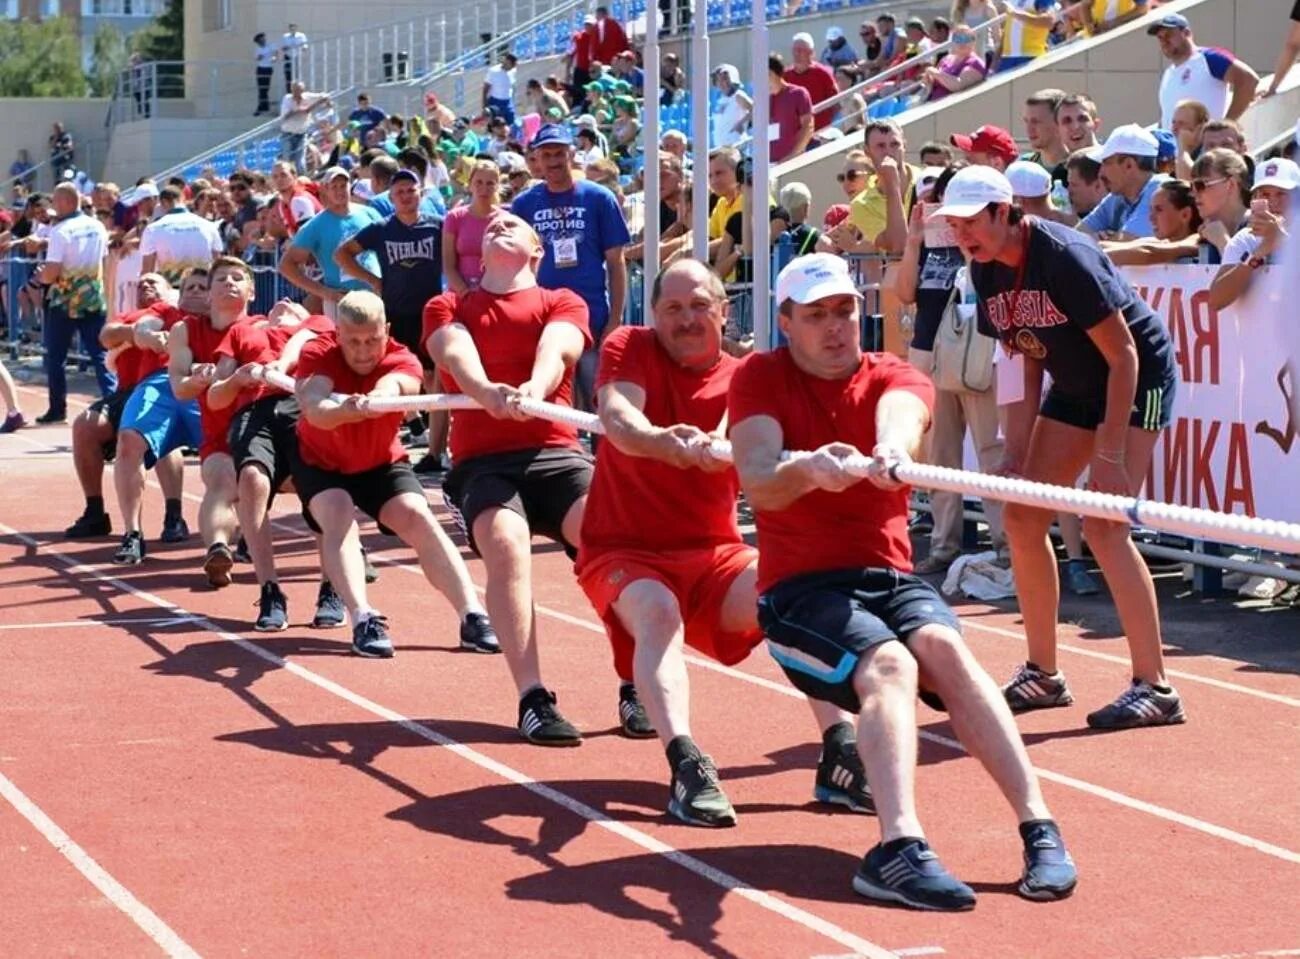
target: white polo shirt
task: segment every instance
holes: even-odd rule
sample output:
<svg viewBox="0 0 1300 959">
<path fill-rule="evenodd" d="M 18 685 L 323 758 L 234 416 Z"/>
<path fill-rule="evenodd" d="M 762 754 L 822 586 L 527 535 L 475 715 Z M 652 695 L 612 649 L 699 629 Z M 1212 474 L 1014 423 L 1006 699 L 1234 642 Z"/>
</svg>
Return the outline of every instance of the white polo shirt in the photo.
<svg viewBox="0 0 1300 959">
<path fill-rule="evenodd" d="M 489 68 L 485 73 L 484 81 L 488 88 L 488 98 L 499 100 L 512 100 L 514 91 L 516 70 L 507 70 L 502 66 L 498 64 Z"/>
<path fill-rule="evenodd" d="M 1226 114 L 1230 100 L 1230 87 L 1226 80 L 1227 71 L 1237 61 L 1232 52 L 1220 48 L 1197 48 L 1190 58 L 1180 65 L 1170 64 L 1163 73 L 1159 90 L 1162 129 L 1171 129 L 1174 111 L 1178 103 L 1184 100 L 1198 101 L 1207 107 L 1211 119 L 1222 119 Z"/>
<path fill-rule="evenodd" d="M 142 255 L 155 255 L 155 269 L 176 286 L 183 271 L 195 267 L 205 267 L 224 252 L 224 245 L 217 225 L 185 209 L 177 209 L 158 218 L 146 227 L 141 237 L 140 250 Z"/>
</svg>

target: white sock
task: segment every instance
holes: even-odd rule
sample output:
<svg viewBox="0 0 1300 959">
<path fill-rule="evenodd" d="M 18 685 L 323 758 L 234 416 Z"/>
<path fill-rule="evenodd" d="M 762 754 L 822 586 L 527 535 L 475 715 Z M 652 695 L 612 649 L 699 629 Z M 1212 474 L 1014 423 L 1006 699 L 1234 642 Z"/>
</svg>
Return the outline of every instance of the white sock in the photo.
<svg viewBox="0 0 1300 959">
<path fill-rule="evenodd" d="M 354 628 L 377 614 L 377 611 L 367 607 L 361 607 L 349 611 L 351 622 Z"/>
</svg>

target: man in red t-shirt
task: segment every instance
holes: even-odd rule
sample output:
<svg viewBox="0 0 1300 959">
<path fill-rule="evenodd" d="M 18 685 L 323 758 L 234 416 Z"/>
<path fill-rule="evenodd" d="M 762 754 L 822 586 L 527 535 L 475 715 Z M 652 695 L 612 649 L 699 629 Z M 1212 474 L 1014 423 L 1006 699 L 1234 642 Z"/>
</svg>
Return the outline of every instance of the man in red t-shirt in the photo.
<svg viewBox="0 0 1300 959">
<path fill-rule="evenodd" d="M 254 292 L 251 270 L 243 260 L 227 256 L 214 259 L 209 272 L 209 315 L 189 314 L 173 328 L 169 343 L 169 372 L 175 397 L 181 401 L 197 397 L 201 413 L 202 437 L 199 448 L 200 466 L 204 489 L 199 515 L 201 534 L 207 550 L 203 568 L 209 584 L 216 589 L 230 584 L 234 557 L 230 544 L 239 522 L 233 505 L 237 496 L 236 475 L 228 438 L 232 410 L 214 409 L 208 404 L 207 390 L 215 381 L 228 377 L 237 365 L 231 357 L 218 357 L 217 349 L 232 326 L 252 322 L 246 311 Z"/>
<path fill-rule="evenodd" d="M 985 766 L 1017 813 L 1026 860 L 1018 892 L 1033 900 L 1062 898 L 1072 893 L 1078 878 L 1001 692 L 963 643 L 958 619 L 934 589 L 912 573 L 907 489 L 892 478 L 887 466 L 910 459 L 928 425 L 934 388 L 926 376 L 892 355 L 862 353 L 859 342 L 859 297 L 844 260 L 828 253 L 795 258 L 777 277 L 779 324 L 789 346 L 749 357 L 733 377 L 728 402 L 734 457 L 746 495 L 755 511 L 759 548 L 759 618 L 771 652 L 793 684 L 809 696 L 859 714 L 858 749 L 870 782 L 881 828 L 881 842 L 866 854 L 853 879 L 854 890 L 869 898 L 939 911 L 973 908 L 975 893 L 945 870 L 927 844 L 914 804 L 917 731 L 915 700 L 923 683 L 925 702 L 947 708 L 963 743 Z M 846 468 L 846 456 L 874 456 L 870 482 Z M 783 449 L 813 452 L 782 460 Z"/>
<path fill-rule="evenodd" d="M 579 731 L 558 712 L 555 695 L 541 681 L 529 570 L 531 536 L 539 533 L 559 542 L 575 557 L 593 462 L 579 444 L 576 427 L 527 416 L 518 407 L 517 398 L 539 399 L 572 407 L 574 367 L 591 341 L 586 303 L 572 291 L 541 289 L 535 274 L 543 249 L 535 232 L 516 215 L 501 213 L 488 224 L 483 241 L 484 272 L 479 288 L 462 295 L 447 292 L 430 300 L 425 309 L 422 339 L 447 388 L 471 396 L 483 410 L 453 411 L 450 444 L 454 467 L 443 483 L 444 498 L 457 515 L 472 547 L 483 557 L 487 578 L 486 599 L 520 697 L 518 727 L 524 737 L 538 745 L 575 746 L 581 743 Z"/>
<path fill-rule="evenodd" d="M 807 90 L 787 82 L 792 72 L 784 66 L 781 58 L 774 54 L 769 59 L 769 156 L 772 163 L 779 163 L 805 152 L 812 140 L 814 130 L 813 125 L 812 105 Z"/>
<path fill-rule="evenodd" d="M 296 366 L 297 394 L 302 410 L 297 426 L 297 445 L 292 456 L 292 473 L 307 525 L 321 535 L 321 555 L 325 574 L 340 592 L 352 622 L 352 651 L 364 657 L 390 658 L 395 654 L 385 617 L 368 604 L 355 510 L 359 508 L 379 523 L 381 531 L 397 536 L 415 551 L 427 580 L 452 603 L 460 620 L 460 646 L 482 652 L 497 652 L 498 642 L 458 550 L 434 518 L 397 433 L 406 413 L 376 410 L 370 404 L 375 399 L 419 394 L 424 371 L 416 355 L 390 336 L 381 298 L 368 291 L 353 291 L 338 301 L 337 331 L 314 339 L 304 345 Z"/>
<path fill-rule="evenodd" d="M 739 361 L 721 351 L 727 296 L 718 275 L 696 260 L 684 260 L 666 269 L 653 286 L 654 327 L 618 329 L 603 342 L 598 382 L 600 415 L 608 441 L 601 444 L 583 527 L 577 570 L 579 582 L 605 623 L 620 680 L 620 722 L 627 736 L 659 736 L 666 749 L 671 775 L 669 813 L 688 823 L 707 826 L 735 825 L 735 811 L 719 784 L 716 769 L 691 738 L 688 682 L 683 643 L 728 666 L 742 661 L 763 638 L 756 619 L 757 552 L 742 541 L 735 515 L 740 481 L 730 461 L 712 456 L 708 447 L 725 420 L 728 387 Z M 851 718 L 830 703 L 812 700 L 826 746 L 818 771 L 816 798 L 866 812 L 871 808 L 863 768 L 854 746 Z"/>
<path fill-rule="evenodd" d="M 262 383 L 256 374 L 263 368 L 282 373 L 294 371 L 302 348 L 317 336 L 334 332 L 334 322 L 324 315 L 310 316 L 302 306 L 284 300 L 272 308 L 265 321 L 233 325 L 215 351 L 219 362 L 227 357 L 239 365 L 228 377 L 214 381 L 206 396 L 212 410 L 233 410 L 228 437 L 237 478 L 236 512 L 260 592 L 255 630 L 270 633 L 288 628 L 287 600 L 277 580 L 269 510 L 275 494 L 289 477 L 299 415 L 298 400 Z M 320 585 L 313 627 L 323 628 L 343 625 L 343 605 L 326 577 Z"/>
<path fill-rule="evenodd" d="M 165 365 L 165 359 L 152 351 L 143 351 L 134 345 L 135 325 L 143 318 L 159 319 L 150 308 L 174 295 L 171 285 L 158 273 L 145 273 L 137 280 L 136 309 L 104 325 L 99 336 L 100 342 L 110 353 L 110 362 L 115 363 L 118 380 L 115 392 L 109 398 L 96 400 L 72 424 L 72 445 L 74 465 L 86 502 L 82 515 L 65 530 L 65 537 L 71 539 L 94 538 L 111 534 L 111 522 L 103 501 L 103 476 L 105 465 L 115 457 L 118 432 L 123 410 L 132 391 L 156 365 Z M 161 540 L 166 543 L 182 541 L 189 536 L 180 509 L 183 474 L 183 462 L 178 451 L 158 464 L 158 478 L 168 505 Z"/>
<path fill-rule="evenodd" d="M 834 74 L 830 68 L 814 59 L 815 49 L 812 36 L 805 32 L 797 34 L 792 41 L 792 62 L 783 75 L 787 84 L 806 89 L 813 107 L 840 93 Z M 833 106 L 815 113 L 813 122 L 815 130 L 821 130 L 831 124 L 837 111 L 837 107 Z"/>
</svg>

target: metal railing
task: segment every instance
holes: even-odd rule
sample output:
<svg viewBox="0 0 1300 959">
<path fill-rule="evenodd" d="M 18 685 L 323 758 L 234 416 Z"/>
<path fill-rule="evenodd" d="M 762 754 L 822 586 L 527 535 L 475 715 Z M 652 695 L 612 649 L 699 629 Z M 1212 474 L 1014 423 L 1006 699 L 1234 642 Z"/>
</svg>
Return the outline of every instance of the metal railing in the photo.
<svg viewBox="0 0 1300 959">
<path fill-rule="evenodd" d="M 113 124 L 149 118 L 157 114 L 159 100 L 204 99 L 208 109 L 194 115 L 210 117 L 228 115 L 232 101 L 247 105 L 249 92 L 255 88 L 249 62 L 232 60 L 206 60 L 202 61 L 150 61 L 124 68 L 118 75 L 109 113 L 109 123 Z"/>
</svg>

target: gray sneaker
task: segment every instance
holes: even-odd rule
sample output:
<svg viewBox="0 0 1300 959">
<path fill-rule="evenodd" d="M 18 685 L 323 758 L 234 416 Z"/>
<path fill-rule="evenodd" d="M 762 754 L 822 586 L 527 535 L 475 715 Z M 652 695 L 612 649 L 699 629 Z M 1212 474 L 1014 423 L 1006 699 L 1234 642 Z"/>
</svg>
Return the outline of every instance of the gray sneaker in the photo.
<svg viewBox="0 0 1300 959">
<path fill-rule="evenodd" d="M 1010 682 L 1002 690 L 1008 704 L 1014 713 L 1036 709 L 1069 706 L 1074 700 L 1062 673 L 1058 672 L 1049 674 L 1031 663 L 1025 663 L 1018 667 Z"/>
<path fill-rule="evenodd" d="M 1164 693 L 1147 682 L 1134 679 L 1130 687 L 1126 690 L 1112 703 L 1088 715 L 1087 720 L 1088 726 L 1095 729 L 1117 730 L 1151 726 L 1180 724 L 1187 720 L 1178 692 L 1171 687 Z"/>
</svg>

